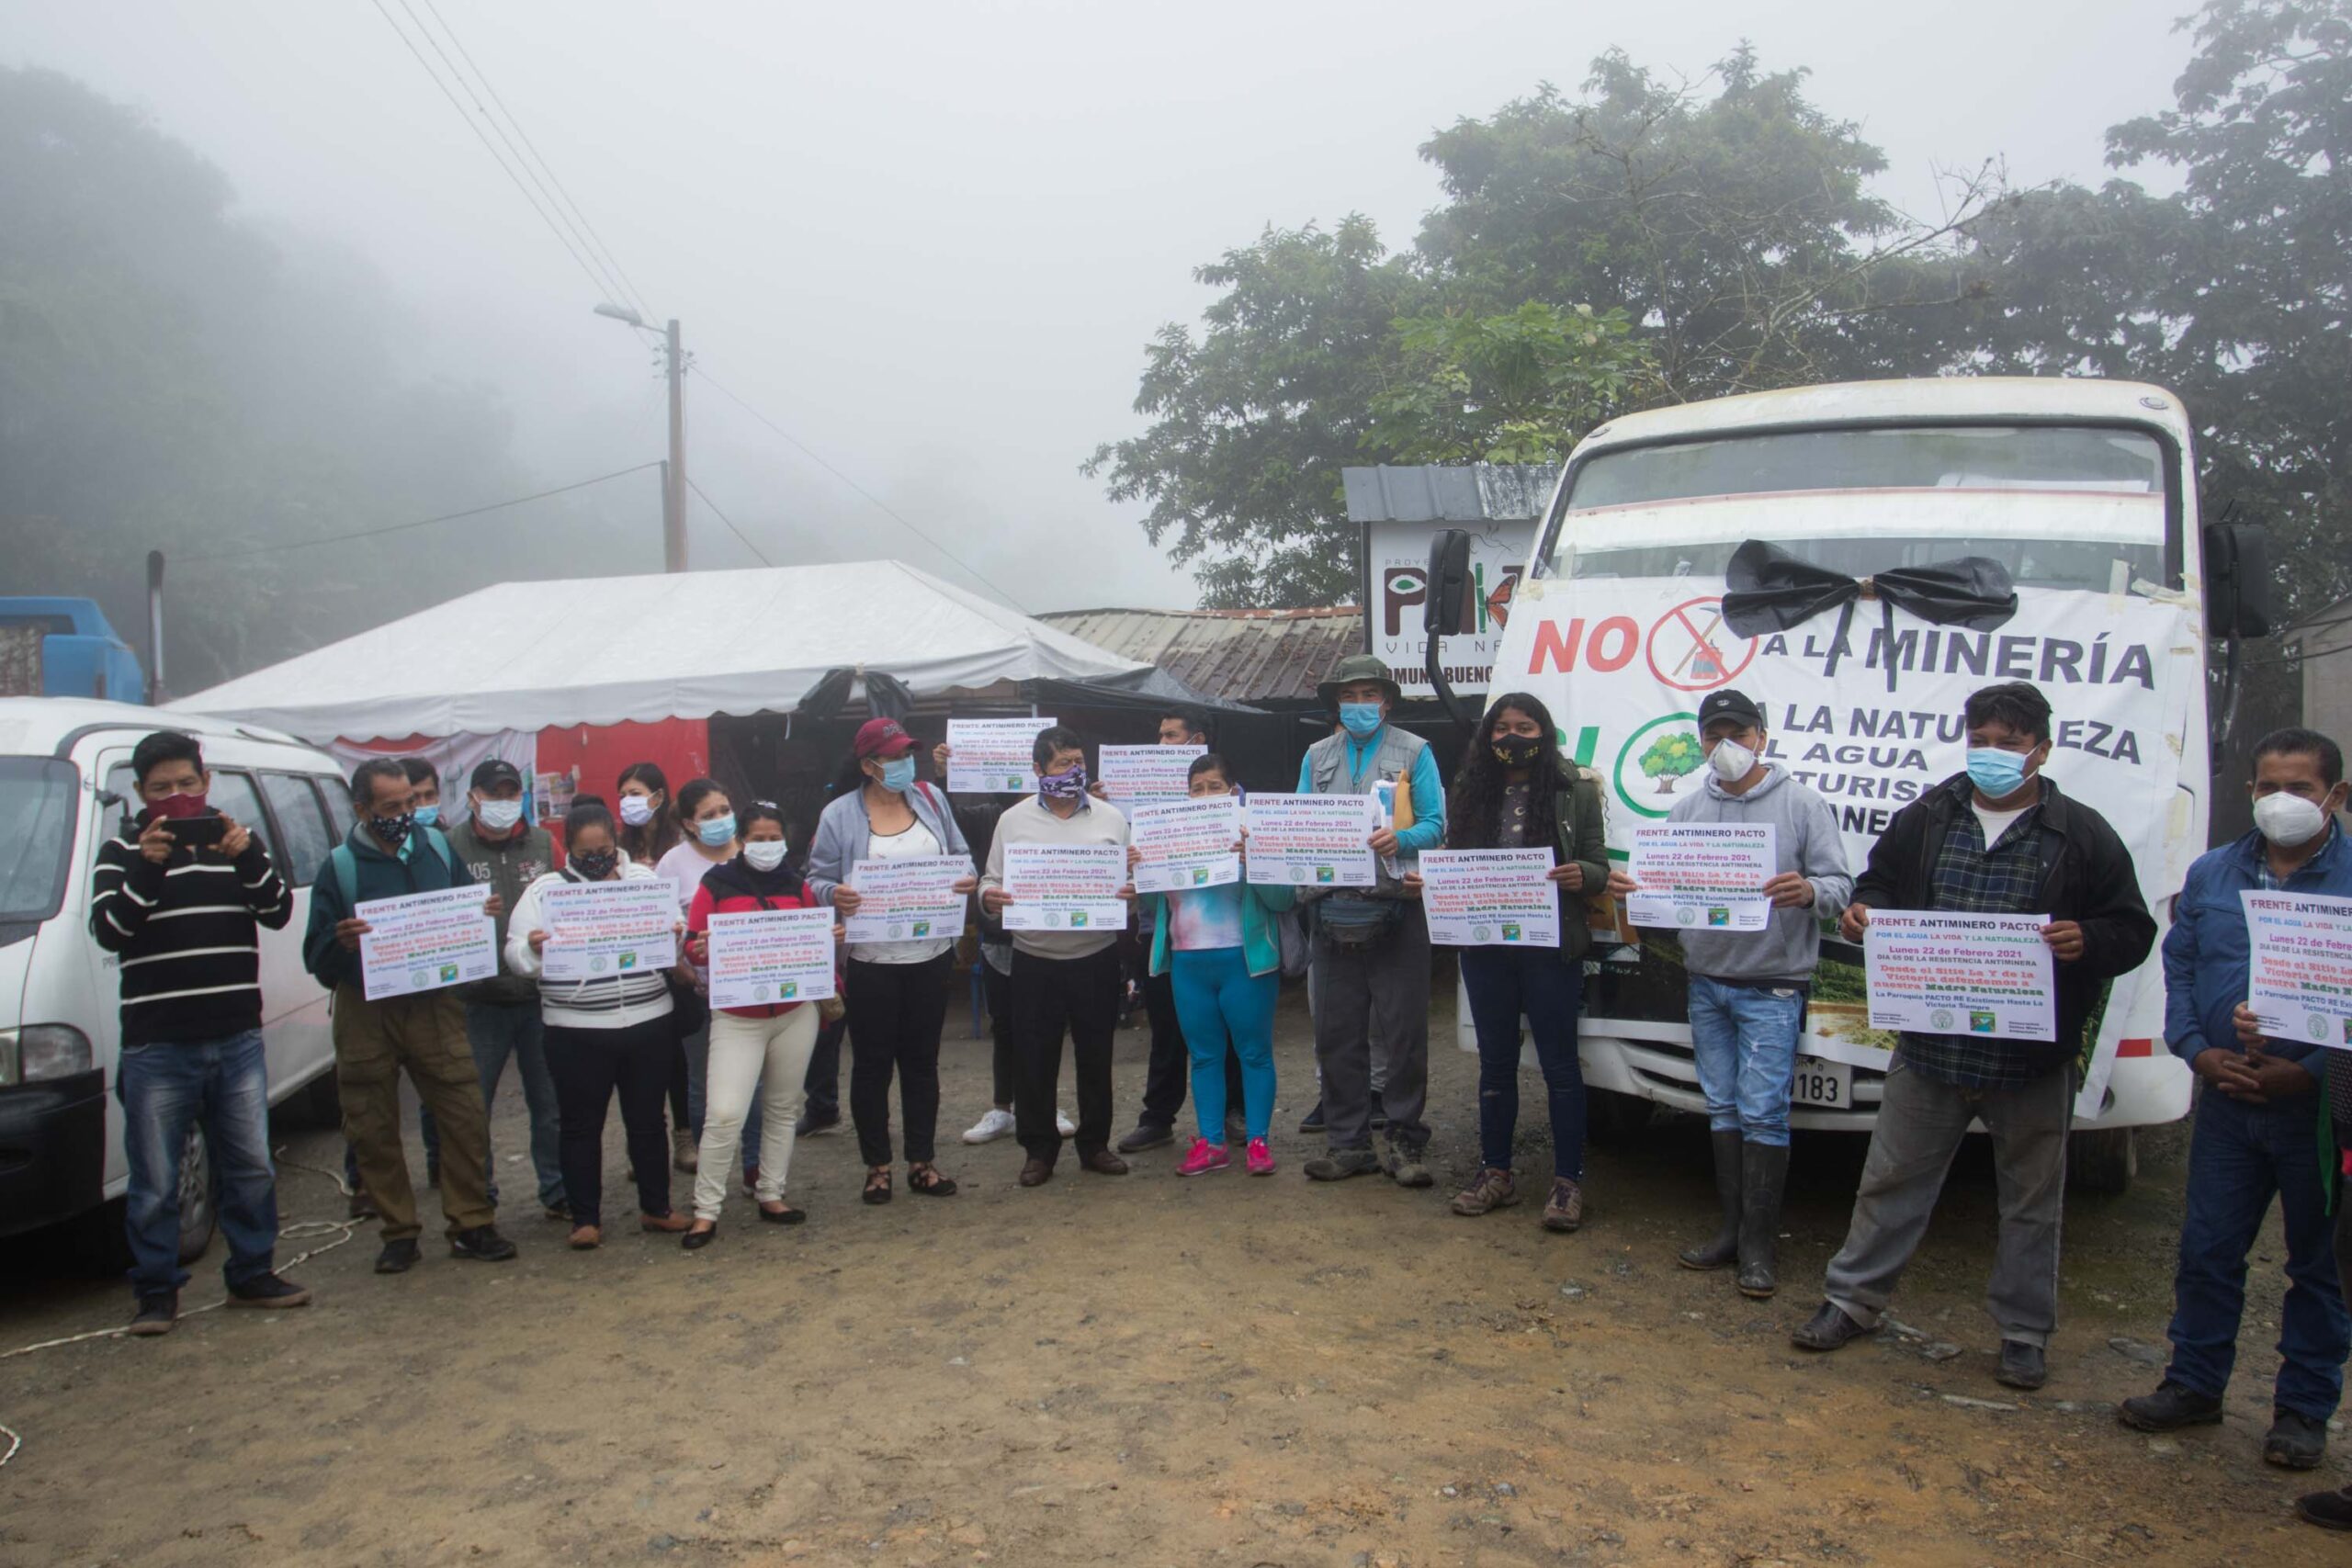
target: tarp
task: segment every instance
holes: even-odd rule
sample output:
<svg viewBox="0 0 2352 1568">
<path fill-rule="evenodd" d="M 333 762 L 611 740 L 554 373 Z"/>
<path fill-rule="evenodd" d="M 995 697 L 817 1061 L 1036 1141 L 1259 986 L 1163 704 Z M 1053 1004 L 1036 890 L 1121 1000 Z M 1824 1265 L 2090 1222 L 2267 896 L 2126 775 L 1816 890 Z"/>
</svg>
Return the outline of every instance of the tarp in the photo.
<svg viewBox="0 0 2352 1568">
<path fill-rule="evenodd" d="M 1010 681 L 1099 678 L 1146 668 L 895 560 L 771 569 L 505 583 L 472 593 L 172 703 L 170 707 L 271 726 L 314 741 L 429 737 L 794 710 L 828 671 L 847 664 L 888 671 L 920 697 Z"/>
</svg>

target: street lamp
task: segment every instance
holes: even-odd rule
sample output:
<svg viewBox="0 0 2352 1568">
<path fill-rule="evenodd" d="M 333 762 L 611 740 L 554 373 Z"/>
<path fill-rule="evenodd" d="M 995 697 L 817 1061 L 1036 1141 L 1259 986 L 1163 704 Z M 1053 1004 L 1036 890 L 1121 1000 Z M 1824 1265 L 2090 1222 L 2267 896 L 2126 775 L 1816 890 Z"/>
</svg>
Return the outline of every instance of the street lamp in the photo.
<svg viewBox="0 0 2352 1568">
<path fill-rule="evenodd" d="M 671 319 L 665 323 L 664 343 L 669 400 L 669 457 L 663 467 L 663 543 L 665 571 L 684 572 L 687 569 L 685 517 L 686 481 L 684 453 L 683 364 L 678 320 Z M 643 330 L 650 330 L 636 310 L 602 301 L 593 308 L 595 314 Z"/>
</svg>

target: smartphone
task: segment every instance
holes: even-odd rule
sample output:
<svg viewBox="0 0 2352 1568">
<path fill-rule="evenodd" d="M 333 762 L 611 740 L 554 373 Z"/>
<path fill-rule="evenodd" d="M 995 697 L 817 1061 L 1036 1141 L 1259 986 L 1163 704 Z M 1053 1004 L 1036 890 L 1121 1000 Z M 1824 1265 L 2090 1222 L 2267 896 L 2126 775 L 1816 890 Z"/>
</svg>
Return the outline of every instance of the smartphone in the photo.
<svg viewBox="0 0 2352 1568">
<path fill-rule="evenodd" d="M 192 850 L 218 847 L 225 832 L 226 819 L 216 813 L 193 818 L 166 818 L 166 829 L 179 847 Z"/>
</svg>

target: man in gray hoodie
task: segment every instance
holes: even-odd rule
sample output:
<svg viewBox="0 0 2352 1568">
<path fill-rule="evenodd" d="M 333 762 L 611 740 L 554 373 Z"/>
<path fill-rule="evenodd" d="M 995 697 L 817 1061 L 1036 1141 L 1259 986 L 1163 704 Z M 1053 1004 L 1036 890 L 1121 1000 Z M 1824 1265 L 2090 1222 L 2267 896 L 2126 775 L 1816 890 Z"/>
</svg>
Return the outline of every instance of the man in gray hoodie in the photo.
<svg viewBox="0 0 2352 1568">
<path fill-rule="evenodd" d="M 1835 812 L 1815 791 L 1762 759 L 1767 747 L 1765 715 L 1756 702 L 1728 687 L 1707 694 L 1698 709 L 1699 728 L 1709 764 L 1704 788 L 1678 801 L 1668 817 L 1673 824 L 1772 825 L 1775 829 L 1776 874 L 1762 886 L 1775 911 L 1764 931 L 1746 932 L 1695 931 L 1683 933 L 1693 1055 L 1708 1109 L 1722 1222 L 1714 1238 L 1678 1255 L 1684 1267 L 1711 1270 L 1736 1261 L 1738 1291 L 1750 1297 L 1770 1298 L 1776 1287 L 1775 1239 L 1788 1161 L 1790 1098 L 1797 1046 L 1810 984 L 1818 962 L 1822 921 L 1835 920 L 1850 899 L 1853 884 Z"/>
</svg>

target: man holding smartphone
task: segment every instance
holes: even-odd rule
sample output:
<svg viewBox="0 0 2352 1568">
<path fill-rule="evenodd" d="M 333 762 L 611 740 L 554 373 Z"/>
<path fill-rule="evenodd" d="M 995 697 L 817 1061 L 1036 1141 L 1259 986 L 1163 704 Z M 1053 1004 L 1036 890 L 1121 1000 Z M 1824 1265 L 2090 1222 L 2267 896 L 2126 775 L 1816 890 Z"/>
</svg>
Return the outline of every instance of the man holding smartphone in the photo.
<svg viewBox="0 0 2352 1568">
<path fill-rule="evenodd" d="M 263 1046 L 258 928 L 282 929 L 291 916 L 291 897 L 258 838 L 207 804 L 210 777 L 195 738 L 164 730 L 147 737 L 133 750 L 132 769 L 141 807 L 100 849 L 93 880 L 92 932 L 102 948 L 119 956 L 121 1041 L 116 1090 L 123 1107 L 130 1183 L 125 1212 L 138 1310 L 128 1332 L 143 1337 L 170 1332 L 188 1274 L 179 1266 L 181 1162 L 191 1126 L 200 1123 L 220 1180 L 220 1225 L 230 1248 L 224 1271 L 231 1306 L 281 1308 L 307 1304 L 311 1292 L 274 1273 L 277 1217 L 267 1131 L 267 1076 Z"/>
</svg>

